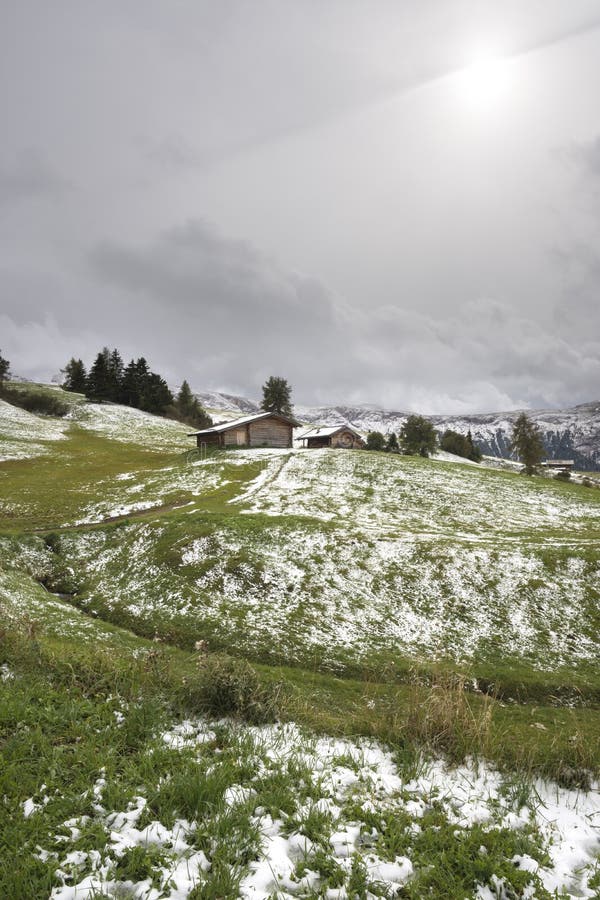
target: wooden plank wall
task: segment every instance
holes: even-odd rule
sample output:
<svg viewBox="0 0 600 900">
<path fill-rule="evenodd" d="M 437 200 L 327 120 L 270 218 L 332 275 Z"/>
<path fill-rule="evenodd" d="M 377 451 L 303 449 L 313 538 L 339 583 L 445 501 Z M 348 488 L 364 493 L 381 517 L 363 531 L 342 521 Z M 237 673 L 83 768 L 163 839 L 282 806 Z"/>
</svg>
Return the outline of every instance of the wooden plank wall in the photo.
<svg viewBox="0 0 600 900">
<path fill-rule="evenodd" d="M 207 445 L 213 446 L 221 444 L 220 443 L 221 434 L 215 433 L 216 434 L 197 435 L 197 446 L 200 447 L 203 443 Z"/>
<path fill-rule="evenodd" d="M 246 426 L 242 426 L 239 428 L 224 432 L 223 436 L 225 445 L 228 446 L 234 445 L 238 446 L 242 446 L 247 443 L 246 430 Z"/>
<path fill-rule="evenodd" d="M 292 446 L 292 427 L 284 422 L 276 419 L 263 419 L 249 423 L 250 443 L 251 447 L 265 446 L 286 448 Z"/>
</svg>

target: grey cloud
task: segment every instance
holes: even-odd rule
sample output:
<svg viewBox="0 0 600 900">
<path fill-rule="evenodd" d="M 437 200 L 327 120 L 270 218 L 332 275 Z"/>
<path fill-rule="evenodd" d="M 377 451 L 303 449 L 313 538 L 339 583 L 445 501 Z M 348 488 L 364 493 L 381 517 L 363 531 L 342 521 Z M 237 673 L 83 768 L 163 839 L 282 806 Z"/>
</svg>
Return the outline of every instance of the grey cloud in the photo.
<svg viewBox="0 0 600 900">
<path fill-rule="evenodd" d="M 107 243 L 94 248 L 90 260 L 97 280 L 123 291 L 140 311 L 133 319 L 143 320 L 142 329 L 150 335 L 160 329 L 156 350 L 173 370 L 177 353 L 189 362 L 197 388 L 214 387 L 256 395 L 265 376 L 272 372 L 284 373 L 293 382 L 299 402 L 345 400 L 384 402 L 402 408 L 415 408 L 430 413 L 533 405 L 543 399 L 546 405 L 562 405 L 589 397 L 590 386 L 600 374 L 600 364 L 594 356 L 594 347 L 554 333 L 548 321 L 531 317 L 489 297 L 465 303 L 443 315 L 390 306 L 356 309 L 345 304 L 317 280 L 285 269 L 248 243 L 225 238 L 205 222 L 195 221 L 161 235 L 154 243 L 138 249 Z"/>
<path fill-rule="evenodd" d="M 596 177 L 600 177 L 600 135 L 593 140 L 574 145 L 568 149 L 567 154 L 578 163 L 582 166 L 585 172 Z"/>
<path fill-rule="evenodd" d="M 50 375 L 73 353 L 88 359 L 103 344 L 118 345 L 125 356 L 143 354 L 174 383 L 186 376 L 198 388 L 223 388 L 256 396 L 266 374 L 283 374 L 292 381 L 298 401 L 368 401 L 424 411 L 470 411 L 539 403 L 570 404 L 597 396 L 600 269 L 596 252 L 599 140 L 577 145 L 570 157 L 570 173 L 548 148 L 600 133 L 594 87 L 600 77 L 598 0 L 505 0 L 434 0 L 412 5 L 390 0 L 266 0 L 259 4 L 236 0 L 84 4 L 60 0 L 50 4 L 0 4 L 0 102 L 4 115 L 0 165 L 0 221 L 0 331 L 15 372 Z M 513 83 L 502 100 L 473 111 L 448 74 L 465 65 L 481 40 L 482 49 L 510 57 Z M 566 233 L 589 251 L 566 246 L 560 272 L 548 263 L 547 246 L 564 245 Z M 47 203 L 68 188 L 53 163 L 79 187 L 65 203 Z M 20 152 L 27 146 L 43 146 L 43 155 Z M 167 231 L 168 223 L 189 222 Z"/>
<path fill-rule="evenodd" d="M 19 201 L 43 195 L 57 195 L 68 188 L 67 182 L 46 162 L 38 151 L 28 148 L 11 161 L 0 161 L 0 207 L 20 202 Z"/>
<path fill-rule="evenodd" d="M 107 242 L 96 247 L 90 254 L 92 269 L 100 279 L 133 291 L 159 304 L 168 303 L 172 308 L 198 317 L 207 325 L 226 328 L 230 331 L 262 323 L 270 334 L 285 334 L 298 327 L 305 335 L 312 331 L 316 337 L 319 329 L 327 322 L 332 323 L 333 304 L 325 289 L 314 280 L 293 272 L 286 272 L 246 242 L 223 238 L 204 221 L 192 221 L 187 224 L 163 234 L 152 246 L 136 249 Z"/>
<path fill-rule="evenodd" d="M 199 384 L 245 386 L 256 390 L 271 371 L 285 369 L 297 380 L 333 349 L 336 340 L 338 315 L 332 295 L 316 280 L 296 272 L 286 271 L 247 243 L 224 238 L 204 221 L 194 221 L 163 234 L 150 246 L 136 248 L 109 243 L 100 244 L 90 252 L 90 265 L 98 282 L 120 289 L 128 298 L 128 307 L 138 308 L 143 330 L 160 331 L 160 352 L 172 360 L 176 352 L 184 355 L 198 374 Z"/>
</svg>

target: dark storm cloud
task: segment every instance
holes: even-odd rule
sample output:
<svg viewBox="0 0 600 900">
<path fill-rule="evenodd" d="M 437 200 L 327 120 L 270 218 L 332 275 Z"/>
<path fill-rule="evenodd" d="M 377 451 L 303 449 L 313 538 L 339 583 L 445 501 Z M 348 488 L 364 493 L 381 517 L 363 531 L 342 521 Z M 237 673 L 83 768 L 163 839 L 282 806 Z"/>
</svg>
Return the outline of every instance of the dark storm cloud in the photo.
<svg viewBox="0 0 600 900">
<path fill-rule="evenodd" d="M 139 248 L 107 242 L 97 245 L 90 254 L 89 261 L 93 272 L 100 283 L 121 289 L 127 297 L 127 308 L 138 310 L 132 316 L 157 344 L 156 355 L 163 358 L 171 370 L 175 368 L 178 354 L 191 359 L 197 385 L 225 386 L 233 382 L 256 390 L 269 373 L 284 369 L 297 379 L 302 377 L 304 369 L 314 369 L 333 351 L 340 321 L 333 297 L 320 282 L 301 273 L 286 271 L 247 242 L 226 239 L 204 221 L 193 221 L 164 233 L 151 245 Z"/>
<path fill-rule="evenodd" d="M 26 149 L 11 160 L 0 159 L 0 207 L 7 206 L 41 195 L 56 195 L 68 189 L 68 183 L 46 162 L 38 151 L 31 149 Z"/>
<path fill-rule="evenodd" d="M 107 242 L 99 245 L 89 254 L 92 267 L 98 278 L 132 291 L 159 305 L 166 304 L 175 315 L 187 314 L 199 319 L 207 329 L 222 329 L 224 338 L 235 329 L 242 329 L 241 341 L 248 335 L 247 328 L 256 333 L 262 327 L 270 336 L 284 336 L 290 332 L 314 339 L 325 329 L 334 325 L 333 304 L 324 287 L 308 277 L 282 269 L 246 242 L 226 239 L 204 221 L 192 221 L 183 226 L 164 233 L 152 246 L 139 249 Z"/>
<path fill-rule="evenodd" d="M 98 282 L 121 290 L 146 341 L 153 346 L 153 354 L 171 371 L 176 370 L 178 354 L 192 361 L 194 387 L 234 388 L 257 396 L 263 379 L 274 371 L 291 379 L 298 401 L 369 401 L 432 412 L 506 408 L 515 405 L 561 405 L 584 392 L 591 377 L 600 377 L 598 346 L 553 334 L 549 325 L 490 298 L 467 302 L 441 316 L 399 307 L 350 308 L 317 280 L 286 270 L 248 243 L 225 238 L 205 222 L 195 221 L 161 235 L 150 245 L 139 248 L 103 242 L 90 253 L 90 262 Z"/>
</svg>

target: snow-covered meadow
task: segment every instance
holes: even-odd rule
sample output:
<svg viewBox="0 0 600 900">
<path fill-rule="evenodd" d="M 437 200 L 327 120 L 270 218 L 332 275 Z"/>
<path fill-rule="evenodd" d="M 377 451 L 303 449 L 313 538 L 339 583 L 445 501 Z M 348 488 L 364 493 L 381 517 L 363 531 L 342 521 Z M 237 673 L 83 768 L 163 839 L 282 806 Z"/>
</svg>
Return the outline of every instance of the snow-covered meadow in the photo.
<svg viewBox="0 0 600 900">
<path fill-rule="evenodd" d="M 108 403 L 97 404 L 83 403 L 75 407 L 71 415 L 72 421 L 79 426 L 113 440 L 146 446 L 150 450 L 178 450 L 193 449 L 193 444 L 186 436 L 192 429 L 179 422 L 153 415 L 134 408 Z"/>
<path fill-rule="evenodd" d="M 43 442 L 60 441 L 64 439 L 70 424 L 68 420 L 38 416 L 4 401 L 0 399 L 0 462 L 7 460 L 22 459 L 43 455 L 51 451 Z"/>
<path fill-rule="evenodd" d="M 594 493 L 458 465 L 342 451 L 246 451 L 135 477 L 124 476 L 119 486 L 123 505 L 90 509 L 87 521 L 97 521 L 152 496 L 157 505 L 176 486 L 190 497 L 174 518 L 127 525 L 117 535 L 103 531 L 63 535 L 60 546 L 71 567 L 86 574 L 82 605 L 103 615 L 152 624 L 158 633 L 175 624 L 191 636 L 217 636 L 220 646 L 303 664 L 316 660 L 331 668 L 367 664 L 374 654 L 398 653 L 429 660 L 450 655 L 456 660 L 518 658 L 534 668 L 547 670 L 593 663 L 599 653 L 596 598 L 600 589 L 600 565 L 595 551 L 600 533 L 600 506 Z M 218 519 L 202 515 L 203 498 L 222 487 L 231 468 L 260 460 L 262 468 L 252 480 L 238 483 Z"/>
<path fill-rule="evenodd" d="M 184 754 L 189 759 L 190 795 L 194 798 L 204 778 L 214 791 L 211 808 L 194 817 L 192 798 L 183 817 L 176 808 L 165 818 L 162 800 L 170 788 L 168 772 L 154 788 L 140 790 L 123 808 L 113 809 L 104 797 L 110 786 L 103 770 L 88 790 L 90 813 L 68 818 L 57 829 L 53 840 L 36 851 L 44 861 L 53 860 L 61 885 L 51 892 L 52 900 L 90 900 L 94 896 L 129 896 L 144 900 L 213 896 L 216 878 L 223 882 L 223 860 L 229 869 L 229 896 L 255 900 L 314 898 L 345 900 L 354 897 L 425 897 L 448 878 L 448 895 L 482 899 L 518 897 L 596 897 L 600 843 L 600 794 L 596 787 L 586 795 L 538 780 L 530 784 L 480 763 L 449 768 L 439 760 L 416 758 L 410 766 L 400 766 L 392 753 L 374 742 L 309 737 L 292 725 L 254 728 L 197 720 L 181 722 L 162 734 L 159 739 L 173 756 Z M 42 789 L 23 803 L 23 816 L 42 816 L 50 799 Z M 140 880 L 124 877 L 126 863 L 135 852 L 148 866 Z M 84 833 L 104 833 L 103 849 L 85 849 Z M 224 826 L 233 854 L 219 846 Z M 173 765 L 175 781 L 181 777 Z"/>
</svg>

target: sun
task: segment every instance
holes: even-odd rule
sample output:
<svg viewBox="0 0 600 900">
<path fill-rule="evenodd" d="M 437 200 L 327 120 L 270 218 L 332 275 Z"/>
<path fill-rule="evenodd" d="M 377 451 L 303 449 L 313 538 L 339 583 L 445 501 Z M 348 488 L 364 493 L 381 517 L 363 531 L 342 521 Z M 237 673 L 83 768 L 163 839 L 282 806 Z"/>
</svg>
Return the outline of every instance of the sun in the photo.
<svg viewBox="0 0 600 900">
<path fill-rule="evenodd" d="M 471 64 L 459 72 L 456 76 L 460 93 L 470 106 L 480 109 L 493 108 L 503 99 L 511 83 L 511 71 L 508 61 L 500 57 L 482 54 L 475 58 Z"/>
</svg>

